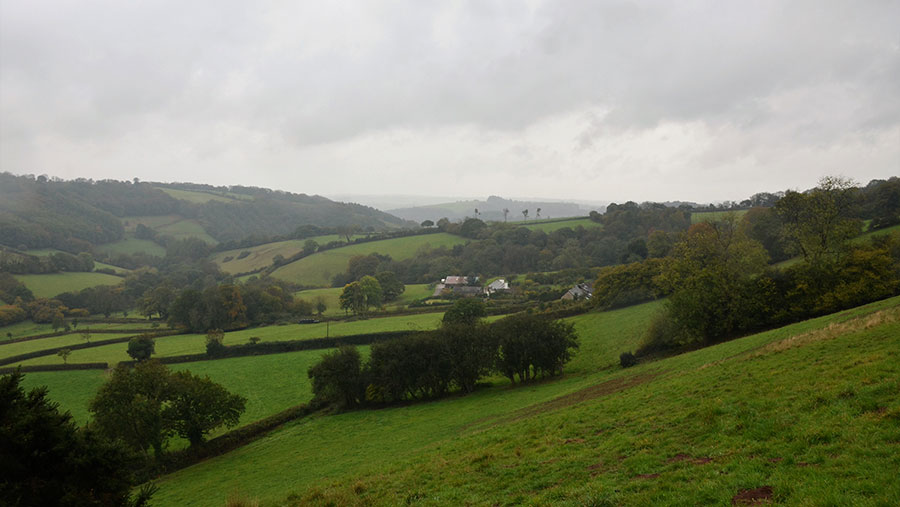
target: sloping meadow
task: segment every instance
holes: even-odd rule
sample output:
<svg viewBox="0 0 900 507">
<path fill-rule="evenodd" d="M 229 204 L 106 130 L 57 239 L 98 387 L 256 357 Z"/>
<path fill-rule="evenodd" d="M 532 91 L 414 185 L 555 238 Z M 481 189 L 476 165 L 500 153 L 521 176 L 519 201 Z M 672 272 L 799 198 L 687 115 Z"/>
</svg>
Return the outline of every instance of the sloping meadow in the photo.
<svg viewBox="0 0 900 507">
<path fill-rule="evenodd" d="M 730 503 L 732 499 L 821 504 L 894 504 L 900 495 L 894 472 L 900 467 L 900 326 L 897 320 L 900 298 L 895 298 L 624 370 L 616 366 L 619 352 L 633 349 L 659 303 L 572 318 L 582 335 L 582 349 L 563 378 L 511 389 L 501 378 L 470 396 L 381 410 L 317 416 L 301 420 L 245 447 L 163 478 L 155 500 L 161 505 L 221 505 L 229 494 L 239 493 L 264 503 L 396 504 L 407 501 L 425 504 L 501 503 L 568 504 Z"/>
</svg>

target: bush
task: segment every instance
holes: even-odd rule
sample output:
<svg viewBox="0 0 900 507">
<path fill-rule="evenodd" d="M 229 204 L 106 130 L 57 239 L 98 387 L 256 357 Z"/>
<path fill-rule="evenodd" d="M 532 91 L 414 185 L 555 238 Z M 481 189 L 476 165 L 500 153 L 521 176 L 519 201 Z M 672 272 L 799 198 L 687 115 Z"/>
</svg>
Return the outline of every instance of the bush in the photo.
<svg viewBox="0 0 900 507">
<path fill-rule="evenodd" d="M 636 365 L 637 361 L 636 357 L 630 352 L 625 352 L 620 355 L 620 364 L 622 368 L 628 368 Z"/>
<path fill-rule="evenodd" d="M 206 345 L 206 354 L 212 356 L 218 356 L 225 352 L 226 348 L 223 342 L 224 338 L 224 332 L 220 329 L 214 329 L 207 332 Z"/>
<path fill-rule="evenodd" d="M 130 339 L 128 343 L 127 354 L 135 360 L 138 361 L 148 360 L 155 351 L 155 341 L 150 335 L 144 334 Z"/>
</svg>

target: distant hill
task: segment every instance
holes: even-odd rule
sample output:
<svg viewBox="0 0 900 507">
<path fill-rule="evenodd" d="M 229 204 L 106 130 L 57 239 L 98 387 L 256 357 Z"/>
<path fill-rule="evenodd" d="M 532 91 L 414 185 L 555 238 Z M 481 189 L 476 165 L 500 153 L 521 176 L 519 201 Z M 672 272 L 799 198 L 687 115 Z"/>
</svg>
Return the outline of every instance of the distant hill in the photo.
<svg viewBox="0 0 900 507">
<path fill-rule="evenodd" d="M 467 217 L 474 217 L 477 208 L 479 219 L 493 221 L 519 221 L 523 219 L 523 211 L 528 210 L 528 219 L 536 218 L 540 208 L 540 218 L 556 218 L 580 216 L 586 216 L 591 210 L 603 211 L 604 206 L 592 206 L 571 202 L 531 201 L 525 201 L 505 199 L 497 196 L 491 196 L 484 200 L 468 200 L 414 207 L 390 209 L 386 212 L 404 219 L 420 222 L 426 220 L 436 221 L 443 217 L 453 221 L 461 220 Z M 504 209 L 509 209 L 508 215 L 504 216 Z"/>
<path fill-rule="evenodd" d="M 70 252 L 89 251 L 93 246 L 117 242 L 130 237 L 129 229 L 151 217 L 163 217 L 170 230 L 151 227 L 159 233 L 177 237 L 196 236 L 208 242 L 238 240 L 251 236 L 263 237 L 289 234 L 302 224 L 328 228 L 352 224 L 364 229 L 381 230 L 414 225 L 387 213 L 366 206 L 336 202 L 320 197 L 253 187 L 216 187 L 198 184 L 134 182 L 109 180 L 97 181 L 81 179 L 70 181 L 0 173 L 0 244 L 18 248 L 56 248 Z"/>
</svg>

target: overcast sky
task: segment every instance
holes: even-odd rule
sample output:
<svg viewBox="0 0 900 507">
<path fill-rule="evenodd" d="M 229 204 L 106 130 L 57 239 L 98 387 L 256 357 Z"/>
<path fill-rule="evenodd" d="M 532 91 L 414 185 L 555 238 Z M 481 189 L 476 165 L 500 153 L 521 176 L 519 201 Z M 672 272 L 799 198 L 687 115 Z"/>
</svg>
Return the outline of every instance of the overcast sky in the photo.
<svg viewBox="0 0 900 507">
<path fill-rule="evenodd" d="M 565 198 L 612 201 L 741 199 L 760 191 L 812 187 L 822 175 L 843 175 L 861 182 L 900 174 L 900 1 L 744 1 L 724 2 L 536 1 L 282 2 L 190 1 L 0 0 L 0 170 L 21 174 L 250 185 L 314 194 L 402 194 Z"/>
</svg>

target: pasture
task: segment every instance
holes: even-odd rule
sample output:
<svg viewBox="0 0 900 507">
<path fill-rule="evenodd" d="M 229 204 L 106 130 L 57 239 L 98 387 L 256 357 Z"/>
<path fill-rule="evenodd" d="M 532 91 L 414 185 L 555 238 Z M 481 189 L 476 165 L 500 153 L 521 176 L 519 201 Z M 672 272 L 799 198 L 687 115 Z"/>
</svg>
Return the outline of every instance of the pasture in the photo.
<svg viewBox="0 0 900 507">
<path fill-rule="evenodd" d="M 776 502 L 822 504 L 889 504 L 900 497 L 900 485 L 894 477 L 900 459 L 893 448 L 900 434 L 900 361 L 900 297 L 622 370 L 616 366 L 615 351 L 633 348 L 657 303 L 572 319 L 598 319 L 585 325 L 581 352 L 562 378 L 514 388 L 501 379 L 472 395 L 380 410 L 359 411 L 300 420 L 242 448 L 164 477 L 154 500 L 160 505 L 219 505 L 234 490 L 267 504 L 390 504 L 409 500 L 426 504 L 507 503 L 554 504 L 728 504 L 739 492 L 763 488 Z"/>
<path fill-rule="evenodd" d="M 346 238 L 334 234 L 313 237 L 300 240 L 289 240 L 263 244 L 251 247 L 231 250 L 217 253 L 212 255 L 211 260 L 217 264 L 222 271 L 231 274 L 252 272 L 272 265 L 274 257 L 279 254 L 286 259 L 302 251 L 304 247 L 305 242 L 311 239 L 321 245 L 336 241 L 345 241 Z M 241 259 L 237 258 L 246 250 L 251 253 Z M 352 240 L 363 236 L 351 235 Z M 224 260 L 230 257 L 228 261 Z"/>
<path fill-rule="evenodd" d="M 250 337 L 259 337 L 261 342 L 296 340 L 320 338 L 395 331 L 415 331 L 436 329 L 440 324 L 442 313 L 427 313 L 420 314 L 312 324 L 277 325 L 247 329 L 225 333 L 223 343 L 226 345 L 247 344 Z M 206 353 L 206 334 L 186 334 L 160 337 L 155 339 L 155 352 L 153 357 L 167 357 L 181 355 Z M 127 354 L 127 343 L 118 343 L 72 351 L 67 361 L 73 363 L 106 362 L 113 366 L 121 361 L 127 361 L 131 359 Z M 62 344 L 79 343 L 80 335 L 56 337 L 0 346 L 0 352 L 7 357 L 25 352 L 10 352 L 21 347 L 36 350 L 51 348 L 51 345 L 43 346 L 37 345 L 48 340 L 59 340 Z M 26 360 L 18 364 L 25 366 L 55 364 L 62 364 L 62 359 L 54 354 Z M 102 339 L 100 335 L 94 335 L 93 340 Z M 101 335 L 110 338 L 116 335 Z M 9 347 L 8 352 L 2 349 Z"/>
<path fill-rule="evenodd" d="M 317 299 L 321 297 L 325 302 L 327 309 L 323 315 L 328 316 L 344 315 L 345 311 L 340 308 L 340 296 L 343 290 L 340 286 L 335 288 L 309 289 L 294 293 L 294 297 L 307 301 L 315 305 Z M 405 286 L 405 290 L 397 300 L 386 305 L 387 309 L 402 307 L 412 302 L 431 296 L 433 289 L 427 284 L 410 284 Z"/>
<path fill-rule="evenodd" d="M 724 219 L 725 217 L 733 215 L 738 221 L 746 214 L 748 210 L 731 210 L 729 211 L 714 211 L 692 212 L 691 215 L 691 223 L 694 224 L 702 222 L 715 222 Z"/>
<path fill-rule="evenodd" d="M 49 298 L 65 292 L 76 292 L 89 287 L 94 287 L 102 285 L 119 285 L 123 279 L 117 276 L 93 272 L 64 272 L 62 273 L 12 275 L 23 284 L 38 298 Z"/>
<path fill-rule="evenodd" d="M 520 222 L 515 222 L 515 225 L 522 226 L 530 230 L 538 230 L 549 233 L 559 229 L 567 227 L 573 229 L 579 226 L 586 228 L 599 227 L 603 225 L 586 218 L 572 218 L 570 219 L 559 219 L 535 220 Z"/>
<path fill-rule="evenodd" d="M 390 256 L 396 260 L 410 258 L 421 248 L 451 247 L 457 244 L 463 244 L 467 241 L 461 237 L 445 233 L 436 233 L 362 243 L 316 253 L 281 267 L 273 272 L 271 276 L 308 287 L 329 287 L 333 276 L 346 271 L 349 261 L 353 256 L 377 253 Z"/>
<path fill-rule="evenodd" d="M 229 203 L 233 203 L 240 200 L 231 196 L 235 194 L 222 195 L 215 193 L 199 191 L 192 191 L 161 187 L 156 187 L 176 199 L 198 204 L 203 204 L 212 201 Z"/>
<path fill-rule="evenodd" d="M 212 245 L 219 243 L 213 237 L 209 235 L 198 221 L 194 219 L 190 219 L 177 215 L 165 215 L 161 216 L 134 216 L 121 218 L 127 232 L 133 232 L 139 223 L 154 230 L 159 234 L 171 236 L 177 239 L 182 239 L 190 237 L 196 237 Z"/>
<path fill-rule="evenodd" d="M 166 249 L 153 241 L 134 238 L 132 233 L 126 233 L 126 238 L 116 242 L 98 245 L 94 249 L 99 253 L 113 256 L 118 254 L 131 255 L 137 253 L 145 253 L 149 255 L 160 257 L 164 257 L 166 253 Z"/>
</svg>

